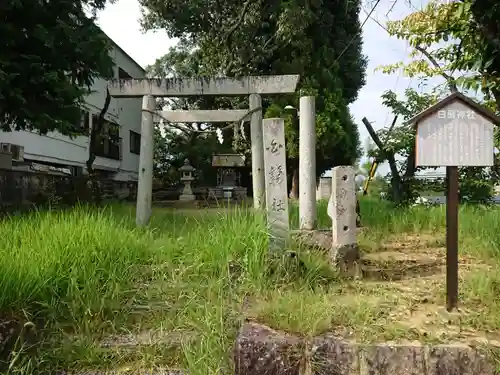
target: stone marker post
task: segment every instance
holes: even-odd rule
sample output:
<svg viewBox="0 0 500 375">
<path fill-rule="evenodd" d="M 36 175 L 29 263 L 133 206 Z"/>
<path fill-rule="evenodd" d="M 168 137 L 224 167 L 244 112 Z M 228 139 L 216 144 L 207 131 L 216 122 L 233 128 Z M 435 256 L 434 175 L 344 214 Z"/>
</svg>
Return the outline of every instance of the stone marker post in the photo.
<svg viewBox="0 0 500 375">
<path fill-rule="evenodd" d="M 331 261 L 334 265 L 339 266 L 342 272 L 355 270 L 355 266 L 359 259 L 359 251 L 356 238 L 356 201 L 355 178 L 355 169 L 351 166 L 339 166 L 332 169 L 332 192 L 328 206 L 328 214 L 332 220 L 332 246 L 330 256 Z"/>
<path fill-rule="evenodd" d="M 271 251 L 283 247 L 288 239 L 289 235 L 289 217 L 287 189 L 286 158 L 284 124 L 284 120 L 280 118 L 263 119 L 263 138 L 265 179 L 266 187 L 267 220 L 269 235 L 269 247 Z"/>
<path fill-rule="evenodd" d="M 300 98 L 299 109 L 299 229 L 311 230 L 315 229 L 316 219 L 316 134 L 315 129 L 316 125 L 315 106 L 315 96 L 305 96 Z"/>
<path fill-rule="evenodd" d="M 250 129 L 251 141 L 251 152 L 253 196 L 254 206 L 255 209 L 261 209 L 265 207 L 265 188 L 264 165 L 263 135 L 262 120 L 262 110 L 258 110 L 251 115 Z M 252 110 L 262 106 L 262 100 L 260 94 L 251 94 L 249 97 L 249 109 Z"/>
<path fill-rule="evenodd" d="M 152 194 L 153 166 L 153 113 L 156 108 L 156 103 L 155 98 L 151 95 L 146 95 L 143 97 L 142 108 L 141 139 L 139 161 L 139 172 L 137 196 L 136 221 L 136 226 L 144 226 L 148 224 L 151 216 Z"/>
</svg>

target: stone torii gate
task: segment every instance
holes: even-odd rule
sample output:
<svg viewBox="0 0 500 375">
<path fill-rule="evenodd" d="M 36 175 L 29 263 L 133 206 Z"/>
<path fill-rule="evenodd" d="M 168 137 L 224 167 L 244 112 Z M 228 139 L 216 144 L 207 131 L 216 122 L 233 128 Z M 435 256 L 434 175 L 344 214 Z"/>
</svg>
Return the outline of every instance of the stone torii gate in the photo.
<svg viewBox="0 0 500 375">
<path fill-rule="evenodd" d="M 249 96 L 249 111 L 262 107 L 261 95 L 268 94 L 282 94 L 295 92 L 299 79 L 299 75 L 282 75 L 280 76 L 254 76 L 235 78 L 191 78 L 141 79 L 111 80 L 108 84 L 109 93 L 113 97 L 131 98 L 136 97 L 143 97 L 142 108 L 141 137 L 137 199 L 136 222 L 138 226 L 148 225 L 151 216 L 152 196 L 153 161 L 153 122 L 156 111 L 156 97 L 217 96 Z M 264 158 L 263 145 L 262 109 L 251 113 L 251 122 L 252 182 L 254 194 L 254 208 L 259 209 L 264 208 L 265 192 Z M 197 119 L 198 121 L 183 121 L 187 122 L 198 122 L 201 118 L 205 122 L 209 122 L 214 113 L 219 111 L 202 111 L 205 113 L 167 111 L 166 115 L 174 120 L 176 116 L 182 116 L 186 119 Z M 231 111 L 220 111 L 226 114 L 217 116 L 229 116 Z"/>
</svg>

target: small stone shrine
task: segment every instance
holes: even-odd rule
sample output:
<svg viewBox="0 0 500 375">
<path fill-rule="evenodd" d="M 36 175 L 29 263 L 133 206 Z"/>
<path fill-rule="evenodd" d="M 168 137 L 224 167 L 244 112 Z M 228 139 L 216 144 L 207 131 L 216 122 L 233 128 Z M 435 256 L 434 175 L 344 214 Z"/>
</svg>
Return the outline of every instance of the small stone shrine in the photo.
<svg viewBox="0 0 500 375">
<path fill-rule="evenodd" d="M 238 154 L 214 154 L 212 160 L 212 166 L 217 168 L 217 186 L 214 188 L 209 188 L 209 198 L 213 199 L 238 200 L 236 201 L 243 200 L 247 195 L 247 188 L 241 186 L 241 174 L 238 168 L 245 168 L 245 159 L 244 155 Z"/>
<path fill-rule="evenodd" d="M 184 164 L 179 170 L 182 174 L 180 181 L 184 183 L 184 187 L 181 195 L 178 200 L 185 201 L 193 201 L 196 199 L 193 193 L 191 186 L 192 181 L 194 181 L 193 173 L 195 169 L 190 163 L 188 159 L 185 159 Z"/>
</svg>

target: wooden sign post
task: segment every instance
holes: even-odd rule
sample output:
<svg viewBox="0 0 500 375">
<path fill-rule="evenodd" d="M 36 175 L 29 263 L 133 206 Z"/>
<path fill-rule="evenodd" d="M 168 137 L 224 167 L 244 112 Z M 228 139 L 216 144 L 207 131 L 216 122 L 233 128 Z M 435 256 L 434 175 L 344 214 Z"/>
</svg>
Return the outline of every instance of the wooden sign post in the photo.
<svg viewBox="0 0 500 375">
<path fill-rule="evenodd" d="M 447 310 L 450 311 L 458 306 L 458 222 L 459 188 L 458 167 L 464 167 L 477 166 L 481 167 L 494 166 L 494 140 L 493 135 L 494 125 L 500 125 L 500 119 L 492 112 L 460 93 L 453 93 L 408 121 L 416 127 L 416 167 L 446 167 L 447 192 L 446 209 L 446 276 Z"/>
</svg>

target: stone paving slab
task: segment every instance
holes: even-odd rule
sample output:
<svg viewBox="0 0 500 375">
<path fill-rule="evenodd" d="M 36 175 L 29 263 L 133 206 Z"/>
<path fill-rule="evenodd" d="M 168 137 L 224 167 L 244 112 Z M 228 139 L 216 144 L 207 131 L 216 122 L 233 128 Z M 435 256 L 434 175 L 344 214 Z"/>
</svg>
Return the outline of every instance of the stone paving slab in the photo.
<svg viewBox="0 0 500 375">
<path fill-rule="evenodd" d="M 235 375 L 493 375 L 497 373 L 493 364 L 483 353 L 469 346 L 460 344 L 428 346 L 419 344 L 400 345 L 388 343 L 372 345 L 363 345 L 347 342 L 333 336 L 326 335 L 305 341 L 297 336 L 287 334 L 256 323 L 246 323 L 239 332 L 234 348 Z"/>
<path fill-rule="evenodd" d="M 61 372 L 56 375 L 188 375 L 188 373 L 181 370 L 176 370 L 164 369 L 158 368 L 160 369 L 148 370 L 135 370 L 131 371 L 109 370 L 110 371 L 102 370 L 89 370 L 78 372 Z"/>
<path fill-rule="evenodd" d="M 167 346 L 180 346 L 184 342 L 193 340 L 195 336 L 194 332 L 176 331 L 151 330 L 142 332 L 108 336 L 102 339 L 99 343 L 101 347 L 105 348 L 134 349 L 140 346 L 162 345 Z"/>
</svg>

